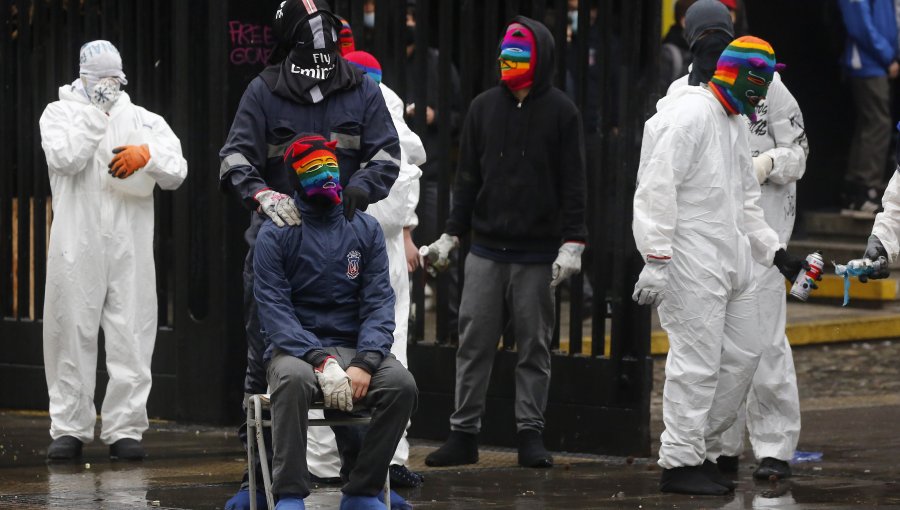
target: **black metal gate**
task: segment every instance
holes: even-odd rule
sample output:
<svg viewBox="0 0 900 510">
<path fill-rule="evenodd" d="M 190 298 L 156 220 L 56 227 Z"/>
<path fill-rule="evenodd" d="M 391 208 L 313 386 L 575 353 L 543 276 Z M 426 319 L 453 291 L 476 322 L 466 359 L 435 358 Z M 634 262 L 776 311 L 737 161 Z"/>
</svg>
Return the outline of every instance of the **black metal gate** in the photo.
<svg viewBox="0 0 900 510">
<path fill-rule="evenodd" d="M 273 39 L 267 25 L 278 1 L 88 0 L 11 0 L 0 9 L 0 151 L 7 164 L 0 181 L 0 407 L 46 409 L 47 399 L 42 363 L 41 330 L 46 244 L 51 216 L 46 164 L 41 150 L 37 121 L 45 105 L 56 99 L 57 87 L 77 77 L 77 49 L 88 40 L 107 38 L 120 49 L 134 102 L 164 116 L 182 141 L 190 176 L 177 192 L 157 192 L 155 250 L 159 304 L 159 326 L 149 409 L 151 416 L 210 423 L 237 423 L 245 357 L 241 312 L 240 266 L 246 249 L 241 235 L 248 214 L 218 189 L 218 153 L 243 89 L 261 68 Z M 568 35 L 567 0 L 478 1 L 474 0 L 378 0 L 374 27 L 363 29 L 363 0 L 333 0 L 335 11 L 348 19 L 356 32 L 357 47 L 374 53 L 383 64 L 385 81 L 409 103 L 426 104 L 426 81 L 407 87 L 402 75 L 425 70 L 424 51 L 407 63 L 404 34 L 407 12 L 415 8 L 417 47 L 439 49 L 437 107 L 445 112 L 458 102 L 461 116 L 473 97 L 496 82 L 496 51 L 503 24 L 517 12 L 544 21 L 557 38 L 557 84 L 570 92 L 585 116 L 588 156 L 590 249 L 585 261 L 594 296 L 588 309 L 583 306 L 582 277 L 576 277 L 561 296 L 546 433 L 549 447 L 569 450 L 649 455 L 649 394 L 651 383 L 648 310 L 635 306 L 629 297 L 640 266 L 630 231 L 631 207 L 642 127 L 651 103 L 660 30 L 660 0 L 584 1 L 578 6 L 579 29 Z M 411 434 L 439 439 L 446 434 L 453 393 L 454 349 L 449 344 L 449 277 L 438 280 L 436 314 L 425 313 L 422 274 L 415 275 L 415 322 L 409 361 L 420 387 L 420 407 Z M 497 354 L 482 441 L 507 445 L 512 435 L 514 352 L 509 344 Z M 440 174 L 435 210 L 440 224 L 446 218 L 455 149 L 453 126 L 443 121 L 437 129 Z M 459 97 L 451 94 L 452 65 L 459 70 Z M 419 108 L 415 124 L 424 125 L 425 109 Z"/>
</svg>

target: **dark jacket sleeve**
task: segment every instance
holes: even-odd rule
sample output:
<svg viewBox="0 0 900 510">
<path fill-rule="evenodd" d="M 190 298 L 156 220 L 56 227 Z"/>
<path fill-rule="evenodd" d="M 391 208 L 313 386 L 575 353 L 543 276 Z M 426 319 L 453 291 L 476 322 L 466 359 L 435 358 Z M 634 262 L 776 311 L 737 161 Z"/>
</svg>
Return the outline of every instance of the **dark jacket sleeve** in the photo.
<svg viewBox="0 0 900 510">
<path fill-rule="evenodd" d="M 253 197 L 259 191 L 268 186 L 258 170 L 266 165 L 267 148 L 265 135 L 266 121 L 259 95 L 262 82 L 257 79 L 248 86 L 241 100 L 225 144 L 220 151 L 221 164 L 220 169 L 220 187 L 223 191 L 231 189 L 248 209 L 254 209 L 259 205 Z"/>
<path fill-rule="evenodd" d="M 395 327 L 394 314 L 395 297 L 390 282 L 386 249 L 384 236 L 379 225 L 373 221 L 370 229 L 371 233 L 370 242 L 367 251 L 367 259 L 364 263 L 360 277 L 362 278 L 359 294 L 359 315 L 361 320 L 357 346 L 357 355 L 351 363 L 372 373 L 376 370 L 385 356 L 389 355 L 393 340 L 393 332 Z"/>
<path fill-rule="evenodd" d="M 316 336 L 303 328 L 298 319 L 291 298 L 291 286 L 284 271 L 284 256 L 277 235 L 288 233 L 288 228 L 279 233 L 276 229 L 266 228 L 272 220 L 268 220 L 257 237 L 254 255 L 254 294 L 258 307 L 258 316 L 267 347 L 270 344 L 291 355 L 302 359 L 309 351 L 322 349 L 321 343 Z"/>
<path fill-rule="evenodd" d="M 360 142 L 361 159 L 360 168 L 349 178 L 348 187 L 356 187 L 368 191 L 370 204 L 386 198 L 399 173 L 400 153 L 399 139 L 391 117 L 379 88 L 370 80 L 365 80 L 363 85 L 364 89 L 365 112 L 363 129 Z"/>
<path fill-rule="evenodd" d="M 577 109 L 572 105 L 561 113 L 559 130 L 560 142 L 559 160 L 558 170 L 567 174 L 559 178 L 560 184 L 558 202 L 562 205 L 562 242 L 572 241 L 586 242 L 587 233 L 585 221 L 586 187 L 586 162 L 582 122 Z"/>
<path fill-rule="evenodd" d="M 458 166 L 453 191 L 452 205 L 445 231 L 450 235 L 461 236 L 465 234 L 470 230 L 473 210 L 477 196 L 482 186 L 482 174 L 480 166 L 479 133 L 479 126 L 480 118 L 476 102 L 472 107 L 466 117 L 460 141 Z"/>
</svg>

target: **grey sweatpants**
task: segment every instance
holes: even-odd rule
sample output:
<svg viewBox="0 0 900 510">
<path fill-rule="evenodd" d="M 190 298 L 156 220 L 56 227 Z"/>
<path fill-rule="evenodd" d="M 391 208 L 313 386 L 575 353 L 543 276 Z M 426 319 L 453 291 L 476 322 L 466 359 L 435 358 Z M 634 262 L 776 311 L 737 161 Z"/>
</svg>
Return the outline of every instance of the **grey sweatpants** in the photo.
<svg viewBox="0 0 900 510">
<path fill-rule="evenodd" d="M 517 351 L 515 412 L 518 430 L 532 429 L 542 431 L 550 381 L 551 354 L 549 349 L 554 323 L 554 294 L 550 289 L 551 269 L 550 264 L 516 264 L 495 262 L 470 253 L 465 262 L 465 279 L 459 318 L 460 338 L 456 359 L 456 380 L 455 411 L 450 417 L 451 430 L 477 434 L 480 430 L 487 388 L 499 340 L 504 330 L 506 317 L 510 320 L 516 340 Z"/>
<path fill-rule="evenodd" d="M 375 496 L 382 489 L 391 459 L 417 402 L 417 390 L 413 376 L 392 356 L 387 356 L 372 377 L 367 395 L 353 406 L 371 410 L 372 421 L 368 427 L 333 427 L 342 463 L 341 476 L 345 484 L 342 490 L 346 494 Z M 267 377 L 271 392 L 273 452 L 273 494 L 294 494 L 305 498 L 309 493 L 309 476 L 306 463 L 308 411 L 313 401 L 323 398 L 312 366 L 303 360 L 276 350 L 267 368 Z M 325 348 L 328 353 L 335 356 L 341 367 L 346 370 L 357 352 L 352 348 Z M 328 410 L 326 418 L 336 412 Z"/>
<path fill-rule="evenodd" d="M 846 181 L 870 188 L 882 189 L 883 181 L 888 155 L 891 135 L 893 131 L 890 112 L 890 83 L 887 76 L 866 78 L 851 78 L 851 91 L 856 114 L 854 131 L 851 143 Z"/>
</svg>

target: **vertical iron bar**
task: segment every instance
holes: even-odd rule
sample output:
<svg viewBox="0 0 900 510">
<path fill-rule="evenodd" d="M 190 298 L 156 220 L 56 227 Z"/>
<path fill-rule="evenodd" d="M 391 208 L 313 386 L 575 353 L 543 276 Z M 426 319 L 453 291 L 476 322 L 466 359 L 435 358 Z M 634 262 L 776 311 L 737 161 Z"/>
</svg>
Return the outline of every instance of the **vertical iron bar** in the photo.
<svg viewBox="0 0 900 510">
<path fill-rule="evenodd" d="M 47 229 L 46 200 L 48 193 L 48 175 L 45 158 L 41 149 L 39 125 L 33 121 L 31 128 L 33 135 L 33 142 L 31 146 L 33 166 L 33 268 L 33 288 L 34 320 L 42 318 L 45 285 L 46 263 L 46 233 Z M 47 37 L 48 4 L 44 2 L 35 2 L 33 19 L 34 27 L 34 40 L 39 42 L 33 53 L 34 65 L 32 83 L 37 84 L 32 95 L 33 112 L 37 115 L 49 101 L 54 99 L 49 90 L 53 83 L 52 76 L 52 39 Z"/>
<path fill-rule="evenodd" d="M 33 115 L 30 98 L 31 84 L 27 82 L 31 77 L 31 25 L 28 18 L 30 3 L 23 0 L 18 0 L 18 37 L 16 66 L 18 71 L 16 92 L 18 113 L 16 120 L 17 124 L 17 146 L 15 152 L 17 156 L 17 179 L 16 183 L 17 209 L 17 253 L 13 255 L 17 262 L 16 281 L 17 287 L 14 291 L 17 297 L 17 319 L 27 318 L 29 311 L 29 284 L 30 270 L 29 233 L 30 227 L 29 200 L 30 196 L 29 192 L 33 168 L 31 164 L 31 127 Z"/>
<path fill-rule="evenodd" d="M 15 45 L 19 43 L 13 41 L 11 30 L 12 21 L 11 12 L 11 5 L 5 5 L 0 11 L 0 72 L 0 120 L 0 142 L 5 147 L 4 153 L 14 158 L 14 148 L 9 141 L 12 135 L 11 128 L 16 117 L 15 97 L 12 93 L 18 74 L 12 58 Z M 11 254 L 12 241 L 11 234 L 12 205 L 11 172 L 0 172 L 0 319 L 10 316 L 12 303 Z"/>
</svg>

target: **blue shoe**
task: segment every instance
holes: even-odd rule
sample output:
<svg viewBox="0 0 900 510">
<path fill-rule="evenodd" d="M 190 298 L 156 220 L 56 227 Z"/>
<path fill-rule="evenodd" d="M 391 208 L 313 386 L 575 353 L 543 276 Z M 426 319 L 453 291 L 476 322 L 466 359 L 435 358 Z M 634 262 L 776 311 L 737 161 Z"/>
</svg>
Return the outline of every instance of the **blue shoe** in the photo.
<svg viewBox="0 0 900 510">
<path fill-rule="evenodd" d="M 390 492 L 390 510 L 413 510 L 412 504 L 410 504 L 403 498 L 398 494 L 392 490 Z M 379 500 L 383 502 L 383 489 L 377 496 Z"/>
<path fill-rule="evenodd" d="M 224 507 L 224 510 L 250 510 L 250 499 L 249 488 L 245 487 L 240 490 L 231 498 L 227 501 Z M 258 510 L 267 510 L 267 502 L 264 492 L 258 490 L 256 493 L 256 504 Z"/>
<path fill-rule="evenodd" d="M 276 503 L 275 510 L 305 510 L 305 504 L 303 499 L 295 497 L 283 497 Z"/>
<path fill-rule="evenodd" d="M 340 510 L 386 510 L 383 500 L 375 496 L 364 496 L 343 494 L 340 506 Z"/>
</svg>

